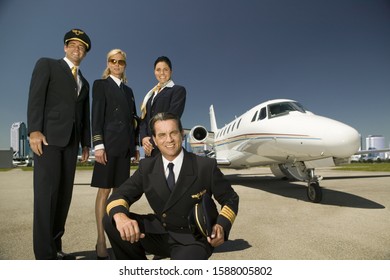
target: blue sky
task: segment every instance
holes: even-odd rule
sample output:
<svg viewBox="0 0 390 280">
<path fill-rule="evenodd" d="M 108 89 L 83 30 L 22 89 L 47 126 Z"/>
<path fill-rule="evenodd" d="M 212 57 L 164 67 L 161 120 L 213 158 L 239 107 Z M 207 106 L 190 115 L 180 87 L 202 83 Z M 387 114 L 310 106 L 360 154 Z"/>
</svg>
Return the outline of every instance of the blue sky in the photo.
<svg viewBox="0 0 390 280">
<path fill-rule="evenodd" d="M 114 48 L 120 48 L 127 52 L 128 58 L 127 74 L 130 86 L 133 90 L 138 108 L 145 94 L 156 82 L 153 72 L 153 61 L 162 54 L 171 58 L 173 65 L 173 81 L 187 88 L 187 102 L 182 121 L 186 129 L 201 123 L 209 128 L 208 106 L 214 104 L 218 125 L 221 126 L 261 102 L 276 98 L 288 98 L 297 100 L 314 113 L 332 118 L 353 126 L 365 137 L 371 134 L 385 135 L 387 145 L 390 141 L 390 1 L 380 0 L 168 0 L 129 0 L 95 1 L 75 0 L 62 1 L 44 0 L 0 0 L 0 33 L 1 43 L 0 60 L 3 67 L 0 77 L 0 149 L 8 149 L 10 145 L 9 132 L 12 122 L 25 121 L 29 85 L 32 71 L 37 59 L 43 56 L 58 58 L 63 58 L 63 35 L 74 27 L 85 29 L 92 41 L 92 48 L 81 65 L 81 71 L 91 84 L 100 77 L 105 67 L 106 52 Z"/>
</svg>

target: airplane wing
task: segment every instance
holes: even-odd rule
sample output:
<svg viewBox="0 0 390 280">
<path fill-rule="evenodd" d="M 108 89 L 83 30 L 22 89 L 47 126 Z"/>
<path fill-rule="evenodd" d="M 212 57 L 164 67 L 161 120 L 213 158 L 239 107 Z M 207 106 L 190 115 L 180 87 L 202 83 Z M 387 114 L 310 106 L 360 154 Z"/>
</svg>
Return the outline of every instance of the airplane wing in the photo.
<svg viewBox="0 0 390 280">
<path fill-rule="evenodd" d="M 369 150 L 362 150 L 355 153 L 355 155 L 361 155 L 373 153 L 377 153 L 390 152 L 390 149 L 371 149 Z"/>
</svg>

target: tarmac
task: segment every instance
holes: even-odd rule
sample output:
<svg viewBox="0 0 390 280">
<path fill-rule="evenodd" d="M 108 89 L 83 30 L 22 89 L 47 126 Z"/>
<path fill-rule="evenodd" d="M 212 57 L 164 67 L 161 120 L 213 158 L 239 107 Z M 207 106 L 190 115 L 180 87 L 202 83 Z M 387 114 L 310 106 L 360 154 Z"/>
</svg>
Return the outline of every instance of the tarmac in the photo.
<svg viewBox="0 0 390 280">
<path fill-rule="evenodd" d="M 390 260 L 390 172 L 339 171 L 328 168 L 317 169 L 316 174 L 324 177 L 320 184 L 323 188 L 323 198 L 321 203 L 309 202 L 306 195 L 306 184 L 302 182 L 292 182 L 275 178 L 268 168 L 254 168 L 245 170 L 236 170 L 222 169 L 240 197 L 239 212 L 231 232 L 229 240 L 215 250 L 211 260 Z M 32 187 L 33 173 L 16 168 L 9 171 L 0 172 L 0 260 L 33 260 L 32 239 L 33 193 Z M 63 251 L 74 254 L 81 260 L 93 260 L 97 257 L 94 250 L 96 239 L 96 227 L 94 211 L 96 189 L 89 187 L 92 171 L 81 171 L 77 170 L 73 198 L 63 239 Z M 146 200 L 143 196 L 131 209 L 142 214 L 151 212 Z"/>
</svg>

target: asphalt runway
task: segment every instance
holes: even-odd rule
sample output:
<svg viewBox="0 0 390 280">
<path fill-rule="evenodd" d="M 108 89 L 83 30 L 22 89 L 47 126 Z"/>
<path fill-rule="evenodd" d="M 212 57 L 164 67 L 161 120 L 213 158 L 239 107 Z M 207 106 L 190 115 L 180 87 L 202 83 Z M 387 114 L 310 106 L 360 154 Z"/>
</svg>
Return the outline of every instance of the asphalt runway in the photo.
<svg viewBox="0 0 390 280">
<path fill-rule="evenodd" d="M 210 259 L 217 260 L 390 260 L 390 172 L 372 172 L 340 171 L 329 169 L 317 169 L 316 174 L 324 177 L 320 184 L 323 188 L 323 199 L 321 203 L 312 203 L 307 200 L 305 183 L 284 181 L 275 178 L 268 168 L 254 168 L 246 170 L 221 169 L 231 181 L 240 198 L 239 212 L 230 235 L 230 240 L 218 248 Z M 32 212 L 33 208 L 32 185 L 32 172 L 15 169 L 0 173 L 0 260 L 33 260 L 32 239 Z M 96 258 L 94 250 L 96 239 L 96 228 L 94 212 L 96 189 L 89 186 L 92 171 L 77 171 L 73 198 L 63 240 L 64 251 L 74 254 L 81 260 L 92 260 Z M 150 213 L 150 210 L 145 199 L 141 198 L 131 209 L 136 212 Z"/>
</svg>

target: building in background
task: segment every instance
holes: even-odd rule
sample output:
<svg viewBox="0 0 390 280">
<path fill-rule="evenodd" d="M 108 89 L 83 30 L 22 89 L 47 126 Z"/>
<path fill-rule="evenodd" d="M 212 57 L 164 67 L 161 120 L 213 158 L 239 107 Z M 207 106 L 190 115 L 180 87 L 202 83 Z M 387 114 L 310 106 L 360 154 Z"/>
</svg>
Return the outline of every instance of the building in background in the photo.
<svg viewBox="0 0 390 280">
<path fill-rule="evenodd" d="M 366 139 L 366 150 L 372 150 L 373 152 L 368 154 L 366 158 L 367 159 L 377 160 L 379 159 L 383 160 L 386 159 L 386 153 L 384 152 L 379 153 L 374 151 L 377 150 L 386 149 L 385 144 L 385 139 L 383 136 L 379 135 L 369 135 Z"/>
<path fill-rule="evenodd" d="M 11 147 L 13 150 L 13 159 L 18 160 L 24 160 L 28 158 L 29 156 L 29 146 L 27 136 L 27 128 L 24 122 L 16 122 L 11 125 L 10 138 Z"/>
</svg>

